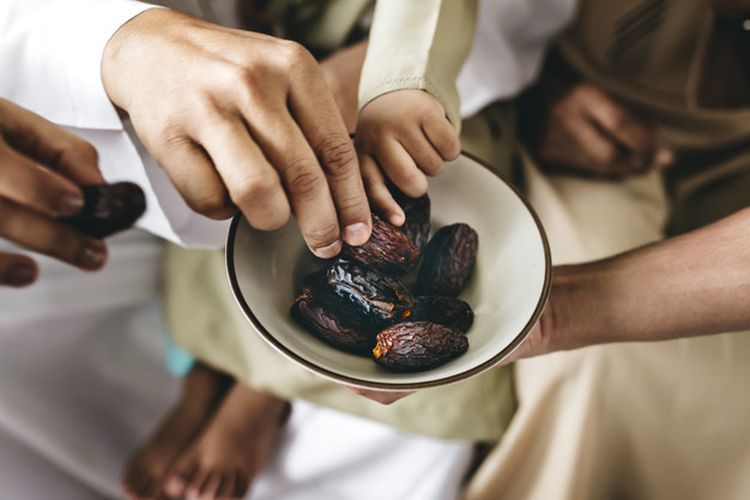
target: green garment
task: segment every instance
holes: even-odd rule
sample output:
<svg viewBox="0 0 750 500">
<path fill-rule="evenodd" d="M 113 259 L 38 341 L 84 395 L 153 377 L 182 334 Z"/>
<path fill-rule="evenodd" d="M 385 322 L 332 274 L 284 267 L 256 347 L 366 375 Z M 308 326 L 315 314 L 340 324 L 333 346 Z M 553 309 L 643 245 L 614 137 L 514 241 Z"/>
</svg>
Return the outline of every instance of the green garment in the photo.
<svg viewBox="0 0 750 500">
<path fill-rule="evenodd" d="M 401 430 L 438 438 L 483 441 L 495 441 L 501 437 L 516 408 L 511 367 L 495 368 L 480 375 L 453 385 L 420 391 L 389 406 L 384 406 L 361 397 L 341 386 L 309 372 L 276 352 L 253 330 L 236 305 L 227 282 L 223 252 L 190 250 L 172 246 L 166 252 L 165 299 L 166 318 L 175 343 L 207 364 L 234 376 L 240 381 L 286 398 L 301 398 L 317 404 L 385 423 Z M 514 122 L 511 105 L 495 104 L 464 123 L 463 142 L 466 150 L 486 160 L 507 177 L 511 170 L 515 140 Z"/>
<path fill-rule="evenodd" d="M 378 0 L 375 7 L 366 60 L 363 67 L 359 92 L 359 105 L 360 109 L 373 99 L 388 92 L 406 89 L 418 89 L 425 90 L 441 102 L 448 118 L 456 129 L 460 131 L 459 97 L 455 82 L 473 41 L 478 10 L 478 0 Z"/>
</svg>

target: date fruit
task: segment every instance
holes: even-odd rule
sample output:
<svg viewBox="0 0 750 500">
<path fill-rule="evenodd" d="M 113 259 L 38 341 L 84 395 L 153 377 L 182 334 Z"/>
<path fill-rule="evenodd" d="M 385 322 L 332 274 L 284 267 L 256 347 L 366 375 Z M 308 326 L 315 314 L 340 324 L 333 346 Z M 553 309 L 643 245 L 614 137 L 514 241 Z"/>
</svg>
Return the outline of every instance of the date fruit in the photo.
<svg viewBox="0 0 750 500">
<path fill-rule="evenodd" d="M 346 314 L 355 316 L 370 325 L 377 327 L 401 321 L 407 318 L 411 313 L 414 303 L 412 293 L 396 278 L 356 263 L 343 260 L 338 260 L 323 271 L 321 283 L 339 299 L 341 308 L 347 310 Z"/>
<path fill-rule="evenodd" d="M 371 350 L 374 342 L 374 335 L 360 328 L 349 326 L 330 309 L 324 306 L 316 300 L 316 292 L 310 288 L 305 288 L 302 293 L 295 301 L 291 309 L 291 315 L 301 326 L 321 340 L 332 346 L 347 352 L 367 356 Z"/>
<path fill-rule="evenodd" d="M 381 271 L 393 274 L 406 274 L 417 265 L 420 255 L 420 251 L 406 234 L 396 227 L 385 221 L 376 215 L 372 217 L 372 233 L 370 239 L 364 244 L 360 246 L 352 246 L 346 245 L 342 253 L 344 257 Z"/>
<path fill-rule="evenodd" d="M 404 225 L 400 228 L 411 240 L 419 250 L 421 252 L 429 240 L 431 208 L 431 202 L 429 196 L 426 194 L 419 198 L 410 198 L 399 192 L 394 194 L 394 198 L 404 211 L 406 218 Z"/>
<path fill-rule="evenodd" d="M 93 237 L 101 239 L 130 227 L 144 214 L 146 207 L 145 195 L 138 185 L 128 182 L 120 182 L 118 183 L 82 187 L 84 198 L 84 207 L 80 213 L 72 217 L 63 218 L 66 223 L 83 233 Z"/>
<path fill-rule="evenodd" d="M 410 372 L 427 370 L 441 365 L 466 352 L 468 348 L 468 340 L 462 332 L 442 325 L 425 321 L 401 323 L 389 327 L 380 332 L 377 337 L 377 342 L 372 352 L 375 362 L 379 365 L 390 370 L 404 372 Z"/>
<path fill-rule="evenodd" d="M 474 314 L 469 304 L 457 298 L 441 296 L 416 296 L 415 303 L 413 311 L 409 318 L 409 321 L 428 321 L 450 327 L 465 333 L 471 328 L 474 320 Z"/>
<path fill-rule="evenodd" d="M 460 223 L 444 227 L 437 231 L 425 249 L 423 262 L 418 273 L 417 292 L 423 295 L 430 295 L 457 296 L 462 291 L 469 279 L 474 268 L 478 247 L 478 236 L 475 230 L 466 224 Z"/>
</svg>

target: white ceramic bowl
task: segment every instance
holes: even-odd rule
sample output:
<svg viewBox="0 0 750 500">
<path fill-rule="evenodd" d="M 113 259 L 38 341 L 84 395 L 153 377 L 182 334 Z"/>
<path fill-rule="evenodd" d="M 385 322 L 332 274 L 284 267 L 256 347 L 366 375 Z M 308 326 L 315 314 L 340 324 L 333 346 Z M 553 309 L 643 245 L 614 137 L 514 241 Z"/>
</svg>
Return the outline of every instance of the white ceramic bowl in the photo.
<svg viewBox="0 0 750 500">
<path fill-rule="evenodd" d="M 521 194 L 480 162 L 466 155 L 448 164 L 443 174 L 430 180 L 429 191 L 432 203 L 432 230 L 456 222 L 467 222 L 479 235 L 477 265 L 469 284 L 460 297 L 471 305 L 475 313 L 474 325 L 468 333 L 470 347 L 465 354 L 440 367 L 417 373 L 393 373 L 380 368 L 370 359 L 339 351 L 306 332 L 292 320 L 289 311 L 303 277 L 323 265 L 307 249 L 296 226 L 292 223 L 277 231 L 268 233 L 252 229 L 244 218 L 239 216 L 234 219 L 229 233 L 226 254 L 228 275 L 235 298 L 254 330 L 282 354 L 318 374 L 357 387 L 386 390 L 411 390 L 442 385 L 462 380 L 488 369 L 502 361 L 520 344 L 535 324 L 544 307 L 549 289 L 551 270 L 549 248 L 541 223 Z"/>
</svg>

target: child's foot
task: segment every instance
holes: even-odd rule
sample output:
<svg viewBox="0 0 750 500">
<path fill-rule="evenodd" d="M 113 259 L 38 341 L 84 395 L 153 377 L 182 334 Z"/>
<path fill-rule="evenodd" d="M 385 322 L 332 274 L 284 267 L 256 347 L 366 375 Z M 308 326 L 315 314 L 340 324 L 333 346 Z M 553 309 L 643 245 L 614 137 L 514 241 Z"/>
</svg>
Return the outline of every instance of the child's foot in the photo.
<svg viewBox="0 0 750 500">
<path fill-rule="evenodd" d="M 188 450 L 181 455 L 166 479 L 164 492 L 173 498 L 199 498 L 203 500 L 244 498 L 255 475 L 263 468 L 270 457 L 280 430 L 289 412 L 290 406 L 284 401 L 268 394 L 255 391 L 241 384 L 235 384 L 201 435 Z"/>
<path fill-rule="evenodd" d="M 162 422 L 149 440 L 130 460 L 127 466 L 123 481 L 124 492 L 128 499 L 147 499 L 156 498 L 161 488 L 164 477 L 180 453 L 186 449 L 206 424 L 227 392 L 232 382 L 230 378 L 199 363 L 184 379 L 181 399 Z"/>
</svg>

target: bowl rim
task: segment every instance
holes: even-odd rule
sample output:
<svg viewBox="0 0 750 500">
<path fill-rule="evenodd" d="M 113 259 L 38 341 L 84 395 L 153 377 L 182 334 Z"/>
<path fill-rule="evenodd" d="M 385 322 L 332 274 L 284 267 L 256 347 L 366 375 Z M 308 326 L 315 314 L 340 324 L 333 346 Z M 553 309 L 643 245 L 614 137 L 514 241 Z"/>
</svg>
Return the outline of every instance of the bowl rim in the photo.
<svg viewBox="0 0 750 500">
<path fill-rule="evenodd" d="M 493 170 L 487 162 L 470 153 L 463 151 L 460 154 L 474 161 L 489 171 L 507 185 L 520 200 L 532 216 L 543 245 L 545 264 L 545 274 L 544 283 L 534 311 L 524 327 L 505 348 L 486 361 L 456 374 L 426 381 L 405 383 L 395 382 L 375 382 L 341 374 L 318 365 L 300 356 L 288 348 L 271 334 L 257 318 L 241 292 L 234 263 L 234 246 L 239 225 L 243 217 L 241 212 L 237 213 L 231 221 L 225 249 L 225 259 L 227 275 L 234 298 L 246 318 L 258 334 L 277 351 L 311 371 L 328 379 L 351 386 L 380 391 L 409 391 L 442 386 L 458 382 L 479 374 L 499 364 L 518 348 L 530 333 L 540 317 L 546 305 L 550 291 L 552 274 L 551 254 L 548 239 L 540 218 L 524 194 L 501 174 Z"/>
</svg>

